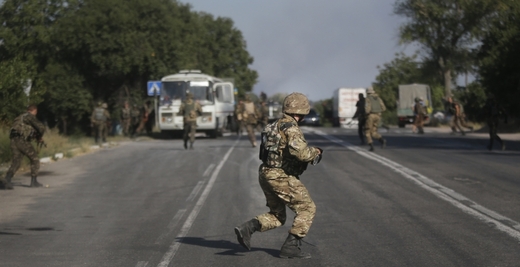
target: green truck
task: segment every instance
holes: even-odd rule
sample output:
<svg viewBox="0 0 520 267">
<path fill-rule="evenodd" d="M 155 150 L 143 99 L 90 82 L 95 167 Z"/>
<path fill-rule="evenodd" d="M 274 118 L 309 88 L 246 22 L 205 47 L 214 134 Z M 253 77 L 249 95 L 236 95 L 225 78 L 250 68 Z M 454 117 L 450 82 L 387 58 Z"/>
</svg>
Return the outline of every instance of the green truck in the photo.
<svg viewBox="0 0 520 267">
<path fill-rule="evenodd" d="M 398 126 L 401 128 L 404 128 L 406 124 L 412 124 L 414 121 L 415 115 L 414 117 L 413 107 L 415 104 L 415 98 L 418 97 L 423 99 L 424 104 L 427 108 L 428 112 L 428 116 L 425 121 L 425 124 L 429 124 L 431 116 L 432 111 L 431 100 L 431 90 L 428 85 L 420 84 L 411 84 L 407 85 L 399 85 L 399 99 L 397 105 Z"/>
</svg>

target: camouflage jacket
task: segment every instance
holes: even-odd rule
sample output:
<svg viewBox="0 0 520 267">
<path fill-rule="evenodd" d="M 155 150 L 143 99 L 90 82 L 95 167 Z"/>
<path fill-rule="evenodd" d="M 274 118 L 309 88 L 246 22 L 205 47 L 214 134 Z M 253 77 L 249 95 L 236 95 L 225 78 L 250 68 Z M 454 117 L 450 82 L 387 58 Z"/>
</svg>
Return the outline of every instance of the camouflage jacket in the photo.
<svg viewBox="0 0 520 267">
<path fill-rule="evenodd" d="M 36 117 L 36 116 L 28 112 L 19 116 L 14 120 L 11 131 L 12 133 L 17 134 L 25 139 L 29 139 L 37 135 L 41 137 L 45 131 L 45 127 Z"/>
<path fill-rule="evenodd" d="M 285 174 L 295 176 L 301 175 L 306 168 L 309 162 L 313 161 L 319 154 L 319 150 L 317 148 L 308 146 L 303 134 L 296 121 L 294 118 L 288 115 L 284 114 L 282 118 L 278 119 L 276 123 L 281 135 L 278 147 L 278 154 L 281 158 L 281 168 L 265 168 L 268 169 L 281 169 Z M 263 165 L 267 167 L 267 164 Z"/>
</svg>

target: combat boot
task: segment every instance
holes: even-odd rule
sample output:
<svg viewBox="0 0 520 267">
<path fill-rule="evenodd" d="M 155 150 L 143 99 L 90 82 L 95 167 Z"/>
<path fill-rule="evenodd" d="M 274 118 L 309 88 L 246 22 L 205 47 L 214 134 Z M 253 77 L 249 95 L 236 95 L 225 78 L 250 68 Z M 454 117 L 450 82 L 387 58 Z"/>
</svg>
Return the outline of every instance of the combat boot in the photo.
<svg viewBox="0 0 520 267">
<path fill-rule="evenodd" d="M 42 187 L 43 185 L 37 181 L 37 176 L 32 176 L 31 178 L 31 182 L 30 187 Z"/>
<path fill-rule="evenodd" d="M 259 222 L 256 218 L 246 222 L 239 226 L 234 228 L 235 234 L 236 232 L 238 242 L 245 248 L 248 250 L 251 250 L 251 246 L 250 243 L 251 239 L 251 235 L 256 231 L 260 231 L 261 227 Z"/>
<path fill-rule="evenodd" d="M 374 151 L 374 148 L 373 143 L 370 143 L 368 144 L 370 148 L 369 147 L 369 151 Z"/>
<path fill-rule="evenodd" d="M 292 234 L 289 234 L 284 243 L 281 249 L 280 253 L 280 257 L 283 258 L 297 258 L 306 259 L 311 258 L 311 254 L 302 252 L 300 247 L 301 243 L 301 238 L 298 237 Z"/>
<path fill-rule="evenodd" d="M 187 145 L 187 141 L 184 141 L 184 148 L 187 149 L 188 149 Z"/>
<path fill-rule="evenodd" d="M 193 148 L 193 142 L 190 142 L 190 150 L 194 149 Z"/>
<path fill-rule="evenodd" d="M 1 184 L 0 189 L 3 189 L 10 190 L 14 189 L 12 183 L 11 184 L 11 180 L 13 176 L 13 174 L 11 172 L 7 172 L 5 179 L 6 180 L 0 180 Z"/>
<path fill-rule="evenodd" d="M 381 148 L 383 149 L 386 148 L 386 139 L 382 138 L 379 139 L 379 140 L 381 144 Z"/>
</svg>

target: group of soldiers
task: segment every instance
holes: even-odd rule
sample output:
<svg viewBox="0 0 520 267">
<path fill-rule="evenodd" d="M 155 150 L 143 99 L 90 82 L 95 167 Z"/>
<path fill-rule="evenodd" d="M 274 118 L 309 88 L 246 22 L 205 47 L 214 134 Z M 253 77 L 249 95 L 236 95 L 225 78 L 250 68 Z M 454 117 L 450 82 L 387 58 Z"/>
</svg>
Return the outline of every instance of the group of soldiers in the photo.
<svg viewBox="0 0 520 267">
<path fill-rule="evenodd" d="M 140 108 L 137 104 L 133 104 L 130 108 L 129 102 L 125 101 L 120 113 L 120 121 L 123 134 L 129 137 L 134 137 L 142 132 L 146 127 L 151 111 L 151 101 L 146 101 L 144 105 Z M 98 102 L 92 113 L 90 118 L 91 122 L 92 132 L 96 143 L 106 142 L 106 140 L 108 133 L 111 128 L 111 117 L 109 112 L 107 103 Z"/>
<path fill-rule="evenodd" d="M 382 148 L 386 147 L 387 142 L 378 132 L 378 128 L 381 121 L 381 115 L 386 109 L 385 104 L 372 87 L 368 87 L 367 90 L 367 97 L 365 98 L 363 94 L 359 94 L 359 99 L 356 105 L 357 109 L 353 117 L 358 120 L 358 134 L 361 140 L 362 145 L 365 144 L 365 137 L 370 151 L 374 151 L 373 138 L 379 141 Z"/>
</svg>

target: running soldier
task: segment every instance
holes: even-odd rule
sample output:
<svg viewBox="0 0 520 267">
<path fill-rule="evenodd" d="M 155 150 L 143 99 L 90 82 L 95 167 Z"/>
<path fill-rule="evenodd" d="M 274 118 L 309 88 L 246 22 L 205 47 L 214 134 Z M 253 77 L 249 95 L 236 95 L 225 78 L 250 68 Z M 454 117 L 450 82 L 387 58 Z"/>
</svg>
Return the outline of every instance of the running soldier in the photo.
<svg viewBox="0 0 520 267">
<path fill-rule="evenodd" d="M 196 123 L 197 117 L 202 115 L 202 111 L 201 107 L 199 103 L 193 100 L 193 95 L 190 93 L 186 93 L 186 99 L 182 103 L 178 114 L 184 118 L 184 125 L 183 123 L 184 131 L 183 139 L 184 141 L 184 149 L 188 149 L 187 143 L 189 138 L 190 142 L 190 149 L 193 149 L 193 144 L 195 140 L 195 136 L 197 124 Z"/>
<path fill-rule="evenodd" d="M 382 148 L 386 148 L 386 140 L 379 134 L 377 130 L 379 124 L 381 120 L 381 113 L 385 111 L 386 107 L 384 103 L 380 97 L 376 93 L 372 87 L 367 88 L 367 97 L 365 100 L 365 106 L 366 122 L 365 127 L 367 142 L 370 148 L 369 151 L 374 151 L 374 148 L 372 139 L 378 139 L 381 144 Z"/>
<path fill-rule="evenodd" d="M 422 98 L 416 96 L 415 100 L 415 104 L 413 108 L 414 116 L 414 123 L 412 128 L 412 132 L 415 133 L 415 128 L 419 134 L 424 134 L 424 122 L 427 115 L 426 107 L 425 106 Z"/>
<path fill-rule="evenodd" d="M 0 188 L 5 189 L 13 189 L 11 181 L 14 175 L 19 168 L 24 155 L 28 157 L 30 161 L 31 175 L 31 180 L 30 187 L 39 187 L 44 186 L 37 181 L 38 170 L 40 166 L 40 161 L 37 152 L 30 142 L 35 139 L 39 143 L 44 143 L 42 138 L 45 131 L 44 125 L 36 119 L 37 109 L 36 105 L 31 105 L 27 108 L 27 112 L 15 118 L 10 133 L 10 144 L 12 155 L 12 160 L 11 165 L 6 174 L 5 178 L 0 178 Z"/>
<path fill-rule="evenodd" d="M 468 125 L 466 123 L 464 110 L 462 105 L 459 101 L 455 100 L 450 96 L 447 97 L 448 107 L 448 111 L 452 116 L 451 120 L 450 121 L 450 126 L 452 130 L 451 134 L 455 134 L 457 130 L 458 129 L 464 137 L 465 133 L 463 129 L 461 128 L 463 127 L 468 129 L 473 132 L 473 127 Z"/>
<path fill-rule="evenodd" d="M 259 183 L 265 195 L 269 212 L 257 216 L 234 229 L 239 243 L 246 249 L 251 250 L 251 236 L 255 231 L 264 232 L 284 225 L 286 220 L 286 206 L 296 213 L 292 226 L 280 252 L 280 258 L 311 258 L 310 254 L 302 252 L 300 248 L 302 238 L 306 236 L 314 219 L 316 207 L 306 188 L 300 180 L 300 176 L 305 170 L 309 162 L 315 166 L 321 159 L 322 149 L 315 147 L 309 147 L 298 124 L 310 111 L 310 107 L 307 97 L 300 93 L 292 93 L 285 98 L 283 108 L 283 117 L 268 125 L 262 133 L 262 141 L 260 149 L 260 156 L 262 163 L 259 168 Z"/>
</svg>

